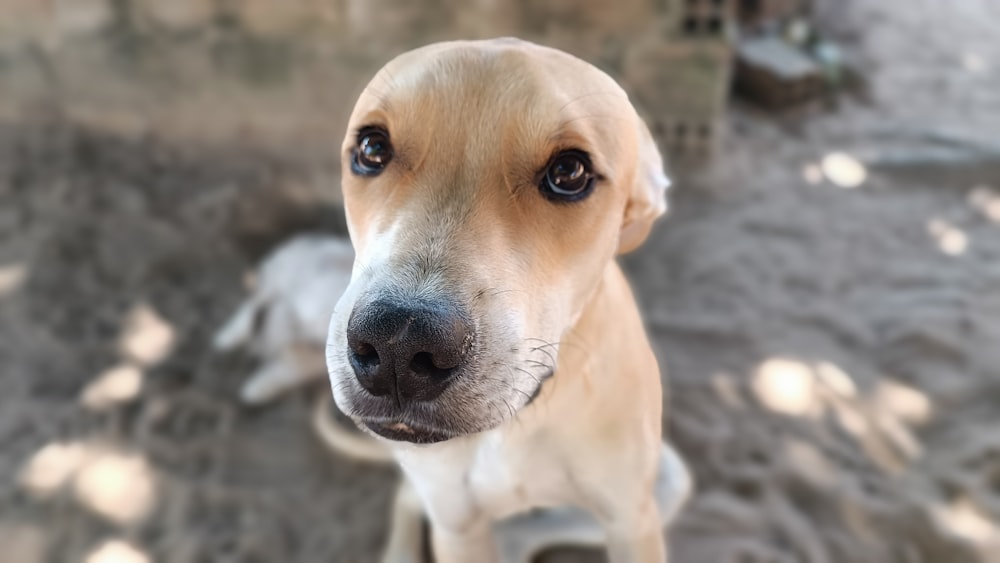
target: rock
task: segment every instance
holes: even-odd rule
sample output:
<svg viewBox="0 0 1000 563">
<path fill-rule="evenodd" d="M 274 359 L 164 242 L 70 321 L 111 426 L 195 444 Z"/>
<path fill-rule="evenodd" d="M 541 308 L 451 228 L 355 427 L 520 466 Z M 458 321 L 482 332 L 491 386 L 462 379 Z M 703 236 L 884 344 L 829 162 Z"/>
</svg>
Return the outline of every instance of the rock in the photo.
<svg viewBox="0 0 1000 563">
<path fill-rule="evenodd" d="M 806 9 L 806 0 L 739 0 L 738 5 L 738 16 L 741 23 L 746 26 L 759 27 L 780 22 L 804 13 Z"/>
<path fill-rule="evenodd" d="M 766 37 L 748 39 L 740 42 L 737 48 L 736 87 L 738 92 L 755 101 L 770 108 L 779 109 L 799 104 L 817 98 L 823 91 L 823 79 L 819 66 L 805 54 L 791 45 L 776 37 Z"/>
</svg>

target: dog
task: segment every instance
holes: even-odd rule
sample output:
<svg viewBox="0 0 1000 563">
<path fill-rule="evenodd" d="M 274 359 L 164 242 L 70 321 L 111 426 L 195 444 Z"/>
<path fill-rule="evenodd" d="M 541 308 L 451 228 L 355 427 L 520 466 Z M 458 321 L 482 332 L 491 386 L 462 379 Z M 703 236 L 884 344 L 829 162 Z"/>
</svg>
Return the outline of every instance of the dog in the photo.
<svg viewBox="0 0 1000 563">
<path fill-rule="evenodd" d="M 692 479 L 673 447 L 662 442 L 662 394 L 660 373 L 631 290 L 614 257 L 639 247 L 666 206 L 667 177 L 656 144 L 622 88 L 603 71 L 565 52 L 510 38 L 437 43 L 400 55 L 376 73 L 355 104 L 342 147 L 342 189 L 349 233 L 356 253 L 350 282 L 330 318 L 326 360 L 336 406 L 389 451 L 406 478 L 397 496 L 386 561 L 414 561 L 420 514 L 427 516 L 433 553 L 438 563 L 506 561 L 531 556 L 533 535 L 564 535 L 570 543 L 602 542 L 614 563 L 666 561 L 665 528 L 689 495 Z M 326 436 L 344 433 L 326 421 Z"/>
<path fill-rule="evenodd" d="M 216 332 L 212 341 L 213 349 L 222 353 L 244 347 L 260 360 L 260 367 L 251 373 L 240 389 L 239 398 L 243 404 L 251 406 L 262 405 L 299 386 L 325 378 L 327 373 L 324 350 L 330 317 L 338 300 L 350 281 L 354 253 L 350 242 L 343 237 L 323 234 L 304 234 L 287 241 L 270 252 L 255 271 L 251 293 Z"/>
</svg>

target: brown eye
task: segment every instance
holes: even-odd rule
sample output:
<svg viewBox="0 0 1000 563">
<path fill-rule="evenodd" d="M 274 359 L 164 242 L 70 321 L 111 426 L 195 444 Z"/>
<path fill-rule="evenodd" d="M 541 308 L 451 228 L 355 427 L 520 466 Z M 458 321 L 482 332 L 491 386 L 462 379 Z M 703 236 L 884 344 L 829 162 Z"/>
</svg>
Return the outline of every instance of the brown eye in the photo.
<svg viewBox="0 0 1000 563">
<path fill-rule="evenodd" d="M 351 165 L 352 171 L 356 174 L 366 176 L 374 176 L 379 174 L 391 160 L 393 155 L 392 148 L 388 135 L 384 130 L 373 128 L 366 128 L 359 132 L 357 146 L 354 151 Z"/>
<path fill-rule="evenodd" d="M 589 160 L 585 154 L 578 151 L 566 151 L 559 154 L 548 164 L 541 182 L 540 189 L 547 198 L 563 201 L 576 201 L 585 197 L 589 194 L 593 185 L 594 176 Z"/>
</svg>

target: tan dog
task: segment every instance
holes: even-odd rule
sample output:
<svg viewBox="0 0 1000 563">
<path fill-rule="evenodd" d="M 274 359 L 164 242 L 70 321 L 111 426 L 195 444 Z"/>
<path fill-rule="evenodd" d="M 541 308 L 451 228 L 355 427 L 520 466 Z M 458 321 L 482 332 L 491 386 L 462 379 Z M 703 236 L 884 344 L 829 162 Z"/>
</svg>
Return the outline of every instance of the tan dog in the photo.
<svg viewBox="0 0 1000 563">
<path fill-rule="evenodd" d="M 665 207 L 667 181 L 655 143 L 622 89 L 602 71 L 565 53 L 513 39 L 435 44 L 402 55 L 385 66 L 363 92 L 354 109 L 343 146 L 343 190 L 349 228 L 357 256 L 350 285 L 339 302 L 330 324 L 327 362 L 337 407 L 389 446 L 431 524 L 434 554 L 439 562 L 483 562 L 510 557 L 507 543 L 553 521 L 557 527 L 577 520 L 577 513 L 552 510 L 535 522 L 512 520 L 498 528 L 494 522 L 538 507 L 577 506 L 595 516 L 613 562 L 664 562 L 664 527 L 687 495 L 690 484 L 686 470 L 671 448 L 661 443 L 661 380 L 634 299 L 614 257 L 640 245 Z M 414 533 L 410 492 L 401 491 L 388 559 L 407 560 Z"/>
</svg>

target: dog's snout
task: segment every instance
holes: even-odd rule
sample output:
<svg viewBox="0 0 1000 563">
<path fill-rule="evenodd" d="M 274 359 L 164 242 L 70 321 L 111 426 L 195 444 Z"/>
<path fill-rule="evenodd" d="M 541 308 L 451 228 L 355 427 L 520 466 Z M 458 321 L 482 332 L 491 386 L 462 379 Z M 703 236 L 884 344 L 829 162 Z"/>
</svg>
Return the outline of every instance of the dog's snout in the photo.
<svg viewBox="0 0 1000 563">
<path fill-rule="evenodd" d="M 442 393 L 465 362 L 473 342 L 473 334 L 470 325 L 455 307 L 445 303 L 376 301 L 355 308 L 348 323 L 347 332 L 348 356 L 357 380 L 370 393 L 377 396 L 392 396 L 398 403 L 433 400 Z"/>
</svg>

